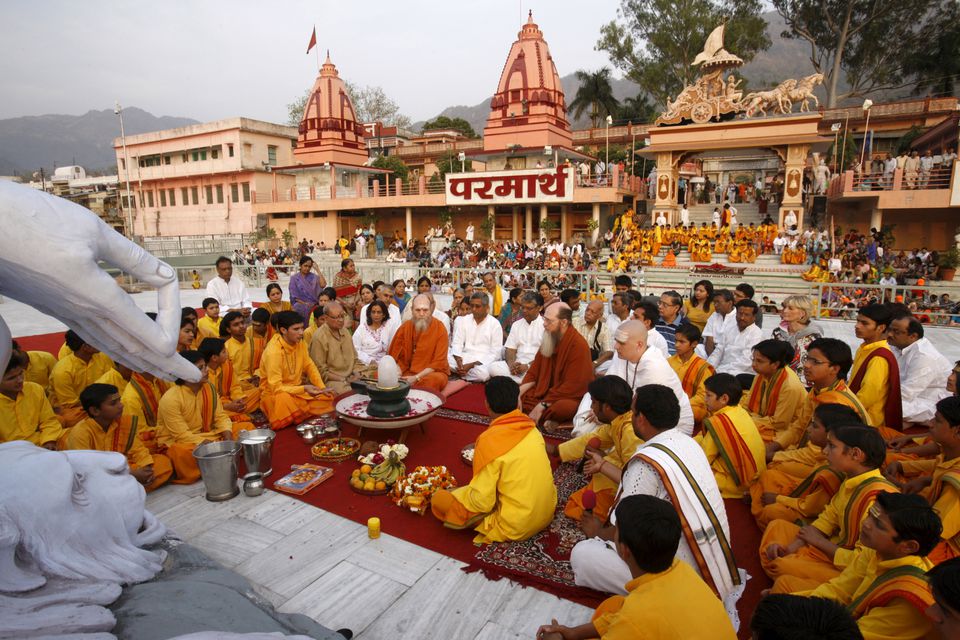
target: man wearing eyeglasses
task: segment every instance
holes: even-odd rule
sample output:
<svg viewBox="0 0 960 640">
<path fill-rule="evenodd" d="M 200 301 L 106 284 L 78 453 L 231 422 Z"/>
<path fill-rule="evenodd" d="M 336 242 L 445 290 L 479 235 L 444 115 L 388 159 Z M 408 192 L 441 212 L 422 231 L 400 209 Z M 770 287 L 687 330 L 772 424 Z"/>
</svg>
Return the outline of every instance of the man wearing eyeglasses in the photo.
<svg viewBox="0 0 960 640">
<path fill-rule="evenodd" d="M 888 331 L 888 340 L 900 369 L 900 387 L 903 419 L 904 423 L 913 423 L 926 422 L 933 419 L 937 401 L 950 395 L 946 388 L 946 380 L 952 369 L 949 362 L 924 335 L 923 325 L 912 315 L 904 312 L 895 314 Z"/>
<path fill-rule="evenodd" d="M 682 307 L 682 298 L 678 292 L 670 290 L 661 295 L 658 305 L 660 317 L 655 326 L 656 331 L 666 340 L 669 354 L 671 356 L 675 354 L 675 341 L 676 329 L 683 323 L 687 321 L 681 313 Z"/>
</svg>

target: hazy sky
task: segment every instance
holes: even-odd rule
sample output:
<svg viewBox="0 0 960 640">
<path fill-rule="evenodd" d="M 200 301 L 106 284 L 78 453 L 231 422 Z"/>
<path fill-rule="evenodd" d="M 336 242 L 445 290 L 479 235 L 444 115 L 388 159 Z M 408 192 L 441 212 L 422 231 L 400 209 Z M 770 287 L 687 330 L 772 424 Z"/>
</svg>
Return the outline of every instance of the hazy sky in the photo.
<svg viewBox="0 0 960 640">
<path fill-rule="evenodd" d="M 182 116 L 205 120 L 242 116 L 276 122 L 286 121 L 286 105 L 312 85 L 317 72 L 317 56 L 304 54 L 314 23 L 322 56 L 328 47 L 342 77 L 361 85 L 380 85 L 414 121 L 431 117 L 449 105 L 479 103 L 494 92 L 509 49 L 529 8 L 544 34 L 561 76 L 582 68 L 593 70 L 609 63 L 605 54 L 593 50 L 602 24 L 614 18 L 620 0 L 428 0 L 337 2 L 329 0 L 265 2 L 261 0 L 63 1 L 3 1 L 0 11 L 0 118 L 53 113 L 80 115 L 91 109 L 112 108 L 115 100 L 161 115 Z"/>
</svg>

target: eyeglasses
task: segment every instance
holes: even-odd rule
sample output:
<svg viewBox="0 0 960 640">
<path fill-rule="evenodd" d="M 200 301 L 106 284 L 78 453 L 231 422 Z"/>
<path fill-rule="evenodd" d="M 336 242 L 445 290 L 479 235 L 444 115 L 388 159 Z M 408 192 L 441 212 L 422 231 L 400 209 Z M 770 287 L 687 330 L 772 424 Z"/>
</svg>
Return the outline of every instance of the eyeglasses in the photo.
<svg viewBox="0 0 960 640">
<path fill-rule="evenodd" d="M 805 364 L 817 365 L 817 366 L 825 364 L 831 364 L 827 361 L 823 360 L 819 360 L 808 355 L 807 355 L 802 358 L 802 363 Z"/>
</svg>

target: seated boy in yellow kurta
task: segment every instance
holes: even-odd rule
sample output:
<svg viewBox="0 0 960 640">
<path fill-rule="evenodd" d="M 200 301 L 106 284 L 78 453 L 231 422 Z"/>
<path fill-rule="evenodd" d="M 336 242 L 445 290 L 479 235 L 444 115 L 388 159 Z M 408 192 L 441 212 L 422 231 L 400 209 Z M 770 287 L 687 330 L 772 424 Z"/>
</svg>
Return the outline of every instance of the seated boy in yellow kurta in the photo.
<svg viewBox="0 0 960 640">
<path fill-rule="evenodd" d="M 30 360 L 25 352 L 13 350 L 4 374 L 0 380 L 0 443 L 18 440 L 25 440 L 48 449 L 56 450 L 58 441 L 64 435 L 64 431 L 47 398 L 43 388 L 38 384 L 25 381 L 25 372 Z"/>
<path fill-rule="evenodd" d="M 703 421 L 704 432 L 696 437 L 711 465 L 723 498 L 742 498 L 756 478 L 765 468 L 765 448 L 759 432 L 751 417 L 739 404 L 742 391 L 737 379 L 731 374 L 719 373 L 705 380 L 706 391 L 705 400 L 708 415 Z"/>
<path fill-rule="evenodd" d="M 557 624 L 556 620 L 538 629 L 537 640 L 562 640 L 568 638 L 601 638 L 605 640 L 632 640 L 643 638 L 734 640 L 736 634 L 722 603 L 691 566 L 675 557 L 682 533 L 682 525 L 674 507 L 671 503 L 649 495 L 632 495 L 621 499 L 616 508 L 617 529 L 615 537 L 616 551 L 629 568 L 633 579 L 625 585 L 627 595 L 608 598 L 596 609 L 591 622 L 572 628 Z"/>
<path fill-rule="evenodd" d="M 543 438 L 533 421 L 519 410 L 519 385 L 509 377 L 495 376 L 485 384 L 485 402 L 491 417 L 489 427 L 477 437 L 473 462 L 473 478 L 469 484 L 450 491 L 440 490 L 431 497 L 431 508 L 435 517 L 455 529 L 476 525 L 475 543 L 497 542 L 528 539 L 543 529 L 553 520 L 556 508 L 557 493 Z"/>
<path fill-rule="evenodd" d="M 926 574 L 934 565 L 926 557 L 940 540 L 941 520 L 921 496 L 881 492 L 869 510 L 860 532 L 860 543 L 851 562 L 839 576 L 810 591 L 800 592 L 800 595 L 828 598 L 849 607 L 865 640 L 884 640 L 892 637 L 901 640 L 917 640 L 934 636 L 933 624 L 925 612 L 935 602 Z"/>
<path fill-rule="evenodd" d="M 91 450 L 122 453 L 127 459 L 131 475 L 143 485 L 148 492 L 160 487 L 170 479 L 173 469 L 169 458 L 161 454 L 152 455 L 140 439 L 138 433 L 139 419 L 123 414 L 124 409 L 118 388 L 110 384 L 94 383 L 86 388 L 80 395 L 81 405 L 90 417 L 80 422 L 70 430 L 66 443 L 66 450 Z"/>
<path fill-rule="evenodd" d="M 225 335 L 225 347 L 233 367 L 234 374 L 242 388 L 245 392 L 258 387 L 260 381 L 257 370 L 266 342 L 265 338 L 257 340 L 247 337 L 247 328 L 241 312 L 228 312 L 223 318 L 221 324 L 221 333 Z"/>
<path fill-rule="evenodd" d="M 49 391 L 51 373 L 57 362 L 57 358 L 50 353 L 46 351 L 23 350 L 15 340 L 11 343 L 14 351 L 22 351 L 28 357 L 29 361 L 25 373 L 25 381 L 38 384 L 43 388 L 45 392 Z"/>
<path fill-rule="evenodd" d="M 885 472 L 887 478 L 900 485 L 903 490 L 909 493 L 922 493 L 939 517 L 943 526 L 940 544 L 929 554 L 929 558 L 935 565 L 960 555 L 960 396 L 950 396 L 937 402 L 935 416 L 931 424 L 930 435 L 941 451 L 934 459 L 906 460 L 890 463 Z"/>
<path fill-rule="evenodd" d="M 197 320 L 198 339 L 220 336 L 220 321 L 221 323 L 219 302 L 214 298 L 205 298 L 202 303 L 205 315 Z"/>
<path fill-rule="evenodd" d="M 596 430 L 557 445 L 549 443 L 545 446 L 549 455 L 558 455 L 562 461 L 567 462 L 585 458 L 588 445 L 593 454 L 583 467 L 585 473 L 591 477 L 590 482 L 584 487 L 571 495 L 563 512 L 569 517 L 579 521 L 584 511 L 583 495 L 586 490 L 592 491 L 597 499 L 592 513 L 602 521 L 606 519 L 615 499 L 622 470 L 626 464 L 633 456 L 641 442 L 633 430 L 631 405 L 633 397 L 632 389 L 622 378 L 615 376 L 604 376 L 591 382 L 587 388 L 593 400 L 591 408 L 600 425 Z"/>
<path fill-rule="evenodd" d="M 694 352 L 702 337 L 701 330 L 691 323 L 683 323 L 676 329 L 675 342 L 675 355 L 669 357 L 668 362 L 680 380 L 682 387 L 690 402 L 695 422 L 699 425 L 707 414 L 705 402 L 705 391 L 704 381 L 715 373 L 714 367 Z"/>
<path fill-rule="evenodd" d="M 159 444 L 166 447 L 165 452 L 172 462 L 176 475 L 173 482 L 179 484 L 190 484 L 200 479 L 199 467 L 193 456 L 193 451 L 198 445 L 210 442 L 233 439 L 233 424 L 222 407 L 215 389 L 209 380 L 205 361 L 199 351 L 184 351 L 180 355 L 198 367 L 202 376 L 199 382 L 194 383 L 177 380 L 175 385 L 166 392 L 160 400 L 157 433 Z"/>
<path fill-rule="evenodd" d="M 788 342 L 772 339 L 766 339 L 753 346 L 752 367 L 756 374 L 750 388 L 746 390 L 739 404 L 749 412 L 764 441 L 768 443 L 787 430 L 807 394 L 805 387 L 791 367 L 795 352 Z"/>
<path fill-rule="evenodd" d="M 307 346 L 302 342 L 303 328 L 303 318 L 295 311 L 284 311 L 271 317 L 277 321 L 278 332 L 269 342 L 264 351 L 261 366 L 261 408 L 270 421 L 271 428 L 277 430 L 300 423 L 307 419 L 327 413 L 333 410 L 332 392 L 326 388 L 317 368 L 309 356 Z M 305 377 L 310 384 L 302 383 Z"/>
<path fill-rule="evenodd" d="M 222 406 L 233 422 L 251 422 L 249 414 L 259 409 L 260 390 L 254 387 L 244 391 L 225 347 L 224 340 L 215 338 L 205 338 L 201 343 L 199 350 L 207 363 L 210 381 L 217 390 Z M 253 428 L 252 423 L 249 428 Z"/>
<path fill-rule="evenodd" d="M 827 441 L 827 424 L 860 424 L 861 418 L 856 411 L 844 405 L 827 403 L 819 405 L 814 412 L 814 417 L 807 429 L 807 444 L 801 448 L 778 452 L 750 489 L 753 515 L 762 531 L 770 522 L 777 519 L 795 522 L 799 520 L 810 521 L 816 518 L 839 489 L 844 477 L 830 467 L 822 450 Z"/>
<path fill-rule="evenodd" d="M 894 485 L 882 477 L 879 468 L 883 463 L 886 453 L 885 443 L 877 430 L 863 425 L 828 425 L 828 436 L 824 450 L 831 468 L 847 477 L 815 522 L 802 528 L 792 522 L 777 519 L 769 523 L 760 542 L 760 559 L 765 572 L 775 580 L 773 592 L 785 593 L 811 589 L 836 577 L 852 560 L 854 547 L 859 540 L 861 525 L 879 493 L 883 491 L 898 491 Z"/>
<path fill-rule="evenodd" d="M 80 406 L 79 393 L 114 367 L 113 361 L 105 354 L 85 342 L 73 330 L 68 330 L 65 335 L 66 344 L 72 352 L 63 357 L 55 366 L 51 375 L 51 382 L 53 393 L 53 403 L 59 412 L 58 417 L 64 428 L 68 428 L 87 417 Z"/>
<path fill-rule="evenodd" d="M 151 453 L 160 453 L 161 447 L 158 443 L 156 429 L 158 420 L 159 402 L 163 395 L 169 388 L 170 384 L 148 373 L 133 372 L 129 382 L 120 396 L 124 406 L 124 415 L 139 418 L 138 434 L 140 438 Z"/>
<path fill-rule="evenodd" d="M 107 384 L 117 387 L 119 394 L 122 395 L 132 375 L 133 371 L 124 365 L 115 361 L 113 367 L 97 379 L 94 383 Z"/>
</svg>

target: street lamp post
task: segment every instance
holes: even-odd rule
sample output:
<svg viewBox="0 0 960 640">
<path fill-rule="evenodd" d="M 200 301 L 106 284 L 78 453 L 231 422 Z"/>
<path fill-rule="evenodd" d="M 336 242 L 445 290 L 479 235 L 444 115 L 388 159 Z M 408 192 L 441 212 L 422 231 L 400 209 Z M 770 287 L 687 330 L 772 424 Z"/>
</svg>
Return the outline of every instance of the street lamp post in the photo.
<svg viewBox="0 0 960 640">
<path fill-rule="evenodd" d="M 124 156 L 124 170 L 126 186 L 126 194 L 127 200 L 126 205 L 122 205 L 124 211 L 125 217 L 126 235 L 133 240 L 134 234 L 132 211 L 130 205 L 131 190 L 129 178 L 129 158 L 125 141 L 125 135 L 123 122 L 122 109 L 118 100 L 115 104 L 115 114 L 119 116 L 121 135 L 121 139 Z"/>
<path fill-rule="evenodd" d="M 605 135 L 606 141 L 606 155 L 605 159 L 606 171 L 609 171 L 609 128 L 613 121 L 612 116 L 608 114 L 606 118 L 606 131 Z"/>
<path fill-rule="evenodd" d="M 864 137 L 860 160 L 860 170 L 861 176 L 864 175 L 864 167 L 865 151 L 869 134 L 869 126 L 870 110 L 873 104 L 872 100 L 866 99 L 863 103 L 862 107 L 866 114 Z"/>
</svg>

